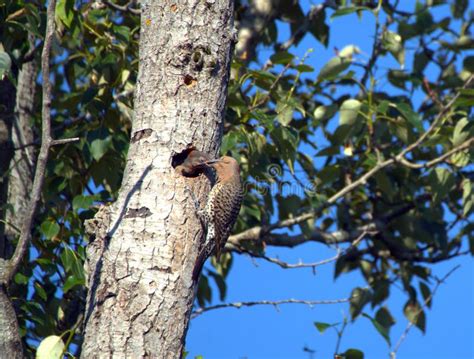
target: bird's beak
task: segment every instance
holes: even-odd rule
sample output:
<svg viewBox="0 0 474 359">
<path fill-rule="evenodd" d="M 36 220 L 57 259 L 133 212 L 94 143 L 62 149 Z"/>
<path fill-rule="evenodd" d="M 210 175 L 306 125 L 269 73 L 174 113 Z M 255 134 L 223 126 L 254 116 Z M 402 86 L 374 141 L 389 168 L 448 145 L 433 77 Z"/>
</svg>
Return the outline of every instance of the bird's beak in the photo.
<svg viewBox="0 0 474 359">
<path fill-rule="evenodd" d="M 204 162 L 207 166 L 208 165 L 220 162 L 222 160 L 220 159 L 215 159 L 211 160 Z"/>
</svg>

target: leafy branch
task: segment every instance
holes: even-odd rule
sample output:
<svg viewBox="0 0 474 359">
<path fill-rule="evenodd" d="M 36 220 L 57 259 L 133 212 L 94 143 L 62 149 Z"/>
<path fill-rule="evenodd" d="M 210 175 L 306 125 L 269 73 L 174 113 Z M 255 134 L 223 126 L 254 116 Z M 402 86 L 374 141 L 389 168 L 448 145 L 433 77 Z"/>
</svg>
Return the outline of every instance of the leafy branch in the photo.
<svg viewBox="0 0 474 359">
<path fill-rule="evenodd" d="M 441 285 L 445 283 L 449 276 L 451 276 L 454 272 L 460 268 L 460 265 L 457 265 L 441 278 L 436 278 L 436 284 L 432 292 L 426 299 L 423 304 L 415 314 L 412 320 L 408 322 L 407 326 L 401 335 L 394 348 L 390 353 L 390 359 L 396 359 L 396 354 L 404 340 L 406 339 L 411 329 L 417 322 L 419 316 L 431 301 L 434 296 Z"/>
<path fill-rule="evenodd" d="M 40 201 L 42 188 L 44 182 L 49 151 L 52 146 L 78 141 L 80 138 L 71 138 L 54 140 L 51 135 L 51 115 L 52 87 L 50 79 L 50 65 L 51 47 L 55 29 L 55 11 L 56 1 L 52 0 L 48 3 L 47 14 L 47 21 L 45 37 L 41 58 L 43 86 L 42 117 L 42 128 L 41 145 L 36 167 L 28 210 L 21 225 L 19 240 L 11 259 L 7 261 L 2 260 L 0 267 L 3 267 L 0 274 L 0 283 L 7 286 L 17 271 L 20 263 L 25 255 L 31 235 L 31 229 L 36 210 Z"/>
<path fill-rule="evenodd" d="M 258 239 L 262 238 L 275 229 L 290 227 L 293 225 L 301 223 L 314 218 L 318 215 L 325 209 L 336 203 L 339 199 L 365 183 L 373 176 L 381 170 L 387 167 L 397 163 L 404 165 L 410 168 L 414 168 L 431 167 L 445 160 L 455 153 L 467 149 L 473 142 L 472 138 L 444 154 L 422 165 L 412 164 L 407 165 L 408 162 L 405 157 L 409 153 L 417 148 L 433 133 L 443 119 L 451 109 L 457 100 L 461 95 L 461 91 L 469 87 L 473 80 L 474 76 L 470 76 L 467 80 L 464 85 L 440 111 L 428 129 L 414 142 L 402 150 L 395 156 L 384 161 L 380 161 L 371 169 L 357 179 L 340 190 L 332 196 L 324 203 L 310 212 L 305 213 L 295 217 L 286 219 L 267 226 L 256 226 L 246 230 L 229 238 L 229 242 L 236 243 L 247 238 Z"/>
</svg>

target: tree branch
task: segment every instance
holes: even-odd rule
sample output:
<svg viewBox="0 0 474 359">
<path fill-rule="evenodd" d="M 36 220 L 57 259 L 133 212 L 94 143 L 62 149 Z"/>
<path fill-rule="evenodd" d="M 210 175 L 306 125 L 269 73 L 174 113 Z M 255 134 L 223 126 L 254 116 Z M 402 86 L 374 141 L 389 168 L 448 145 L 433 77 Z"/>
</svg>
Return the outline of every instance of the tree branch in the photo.
<svg viewBox="0 0 474 359">
<path fill-rule="evenodd" d="M 271 305 L 277 308 L 282 304 L 303 304 L 312 307 L 316 305 L 338 304 L 343 303 L 349 302 L 353 297 L 351 298 L 347 298 L 331 300 L 317 300 L 313 301 L 309 300 L 289 299 L 276 301 L 270 301 L 266 300 L 258 301 L 238 302 L 230 303 L 224 303 L 206 307 L 202 307 L 197 309 L 191 314 L 191 318 L 194 318 L 208 311 L 217 309 L 228 308 L 234 308 L 239 309 L 243 307 L 248 307 L 262 305 Z"/>
<path fill-rule="evenodd" d="M 244 248 L 240 247 L 235 250 L 241 253 L 246 253 L 253 257 L 263 259 L 269 262 L 277 265 L 285 269 L 308 268 L 312 268 L 314 272 L 316 267 L 329 263 L 333 262 L 337 260 L 342 256 L 346 254 L 351 250 L 358 245 L 363 238 L 369 232 L 363 231 L 351 244 L 350 246 L 343 250 L 339 249 L 337 250 L 337 254 L 333 257 L 316 262 L 310 263 L 301 263 L 291 264 L 281 260 L 277 258 L 274 258 L 253 252 Z"/>
<path fill-rule="evenodd" d="M 418 139 L 418 140 L 413 143 L 403 150 L 396 156 L 396 160 L 399 162 L 405 155 L 421 145 L 425 140 L 434 130 L 438 125 L 439 123 L 448 112 L 454 104 L 461 94 L 459 90 L 448 103 L 443 107 L 430 126 L 427 131 L 424 132 Z M 471 75 L 466 81 L 461 89 L 466 89 L 470 85 L 474 78 L 474 75 Z"/>
<path fill-rule="evenodd" d="M 52 42 L 55 30 L 55 10 L 56 0 L 49 0 L 47 11 L 47 21 L 45 37 L 41 58 L 42 66 L 43 90 L 42 115 L 42 142 L 36 168 L 28 209 L 21 225 L 21 231 L 18 243 L 11 259 L 5 263 L 0 263 L 0 267 L 4 267 L 0 274 L 0 284 L 7 286 L 17 271 L 20 263 L 26 253 L 31 234 L 31 228 L 34 216 L 40 200 L 42 187 L 44 181 L 49 150 L 55 143 L 51 136 L 51 108 L 52 86 L 50 80 L 50 55 Z M 66 140 L 58 140 L 62 143 Z"/>
<path fill-rule="evenodd" d="M 127 4 L 122 6 L 106 0 L 102 0 L 102 3 L 115 10 L 117 10 L 123 12 L 129 12 L 135 15 L 140 15 L 142 10 L 134 8 L 131 5 L 136 2 L 132 0 L 127 3 Z"/>
<path fill-rule="evenodd" d="M 280 221 L 268 226 L 257 226 L 230 237 L 229 240 L 232 244 L 243 239 L 251 238 L 258 239 L 262 238 L 268 233 L 275 229 L 289 227 L 293 225 L 301 223 L 309 219 L 314 218 L 325 209 L 334 204 L 337 200 L 361 185 L 365 184 L 367 180 L 381 170 L 396 163 L 404 163 L 405 159 L 405 155 L 421 145 L 434 130 L 442 119 L 448 112 L 462 93 L 459 90 L 448 103 L 443 107 L 430 126 L 417 140 L 404 149 L 400 151 L 398 155 L 378 163 L 370 170 L 332 196 L 324 203 L 312 211 L 295 217 Z M 470 76 L 465 83 L 462 89 L 466 89 L 470 85 L 474 78 L 474 76 Z M 443 160 L 438 158 L 432 161 L 433 165 Z"/>
<path fill-rule="evenodd" d="M 379 31 L 380 27 L 379 18 L 377 14 L 376 19 L 373 44 L 371 56 L 368 62 L 364 67 L 365 68 L 364 73 L 360 81 L 361 84 L 365 86 L 371 72 L 381 52 L 381 43 L 379 37 Z M 362 89 L 358 95 L 363 96 Z"/>
<path fill-rule="evenodd" d="M 412 169 L 429 168 L 435 165 L 444 161 L 453 155 L 457 153 L 467 149 L 473 145 L 474 145 L 474 138 L 471 138 L 464 142 L 460 145 L 453 148 L 449 151 L 438 157 L 432 160 L 422 164 L 413 163 L 403 158 L 400 161 L 401 164 Z"/>
<path fill-rule="evenodd" d="M 390 353 L 390 359 L 396 359 L 396 354 L 404 340 L 405 340 L 408 334 L 411 329 L 416 323 L 420 314 L 427 305 L 432 299 L 436 293 L 441 284 L 443 284 L 447 279 L 450 276 L 458 269 L 461 268 L 459 264 L 452 269 L 445 275 L 440 279 L 436 278 L 436 284 L 431 294 L 427 297 L 422 306 L 418 311 L 415 316 L 413 321 L 409 321 L 404 331 L 397 342 L 394 348 Z"/>
</svg>

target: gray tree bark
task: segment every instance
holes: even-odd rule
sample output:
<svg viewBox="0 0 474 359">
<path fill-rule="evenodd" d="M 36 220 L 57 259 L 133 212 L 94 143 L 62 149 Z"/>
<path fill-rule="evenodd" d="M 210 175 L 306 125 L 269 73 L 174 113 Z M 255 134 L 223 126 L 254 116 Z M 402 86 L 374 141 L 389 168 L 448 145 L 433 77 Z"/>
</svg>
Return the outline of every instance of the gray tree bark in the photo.
<svg viewBox="0 0 474 359">
<path fill-rule="evenodd" d="M 15 120 L 12 124 L 11 137 L 13 148 L 12 164 L 8 182 L 7 203 L 11 206 L 12 210 L 5 212 L 5 221 L 10 224 L 6 226 L 4 234 L 8 242 L 19 234 L 16 228 L 20 228 L 28 205 L 32 188 L 37 152 L 34 145 L 36 139 L 33 132 L 32 123 L 32 115 L 35 111 L 34 107 L 34 103 L 36 91 L 36 78 L 38 75 L 38 64 L 35 58 L 23 64 L 19 72 L 16 93 Z M 29 34 L 29 39 L 30 47 L 34 48 L 34 37 Z"/>
<path fill-rule="evenodd" d="M 135 110 L 128 158 L 119 198 L 113 205 L 101 208 L 93 220 L 86 222 L 86 230 L 92 234 L 87 250 L 88 294 L 85 317 L 85 335 L 81 354 L 83 358 L 109 357 L 120 358 L 130 357 L 177 358 L 181 356 L 196 289 L 191 277 L 198 251 L 203 239 L 203 231 L 190 196 L 184 189 L 189 187 L 200 200 L 204 201 L 210 185 L 206 177 L 185 178 L 175 172 L 172 165 L 174 156 L 192 146 L 216 156 L 220 144 L 233 37 L 233 1 L 197 0 L 183 0 L 170 2 L 142 1 L 139 71 L 135 100 Z"/>
<path fill-rule="evenodd" d="M 4 101 L 6 112 L 1 116 L 0 125 L 0 174 L 3 178 L 0 187 L 0 208 L 4 209 L 0 216 L 5 222 L 0 225 L 0 258 L 10 258 L 12 250 L 12 241 L 18 234 L 18 230 L 23 220 L 31 189 L 36 155 L 31 143 L 35 142 L 31 124 L 31 115 L 34 111 L 35 87 L 38 68 L 36 58 L 23 64 L 18 74 L 16 90 L 6 79 L 2 87 L 4 96 L 0 96 Z M 4 286 L 0 287 L 0 329 L 0 356 L 8 358 L 23 358 L 23 350 L 15 311 Z M 34 48 L 34 37 L 30 35 L 29 40 L 30 46 Z"/>
</svg>

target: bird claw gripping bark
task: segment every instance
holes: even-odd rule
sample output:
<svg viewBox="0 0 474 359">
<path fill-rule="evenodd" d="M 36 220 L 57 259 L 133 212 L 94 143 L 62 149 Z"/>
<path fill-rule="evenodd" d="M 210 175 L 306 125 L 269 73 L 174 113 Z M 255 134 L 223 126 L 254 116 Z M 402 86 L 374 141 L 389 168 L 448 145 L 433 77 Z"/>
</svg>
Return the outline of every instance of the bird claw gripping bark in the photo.
<svg viewBox="0 0 474 359">
<path fill-rule="evenodd" d="M 193 202 L 194 208 L 195 206 L 195 211 L 196 215 L 200 221 L 204 228 L 206 228 L 206 224 L 204 210 L 201 209 L 199 200 L 198 200 L 191 189 L 186 185 L 184 191 L 189 194 Z"/>
</svg>

